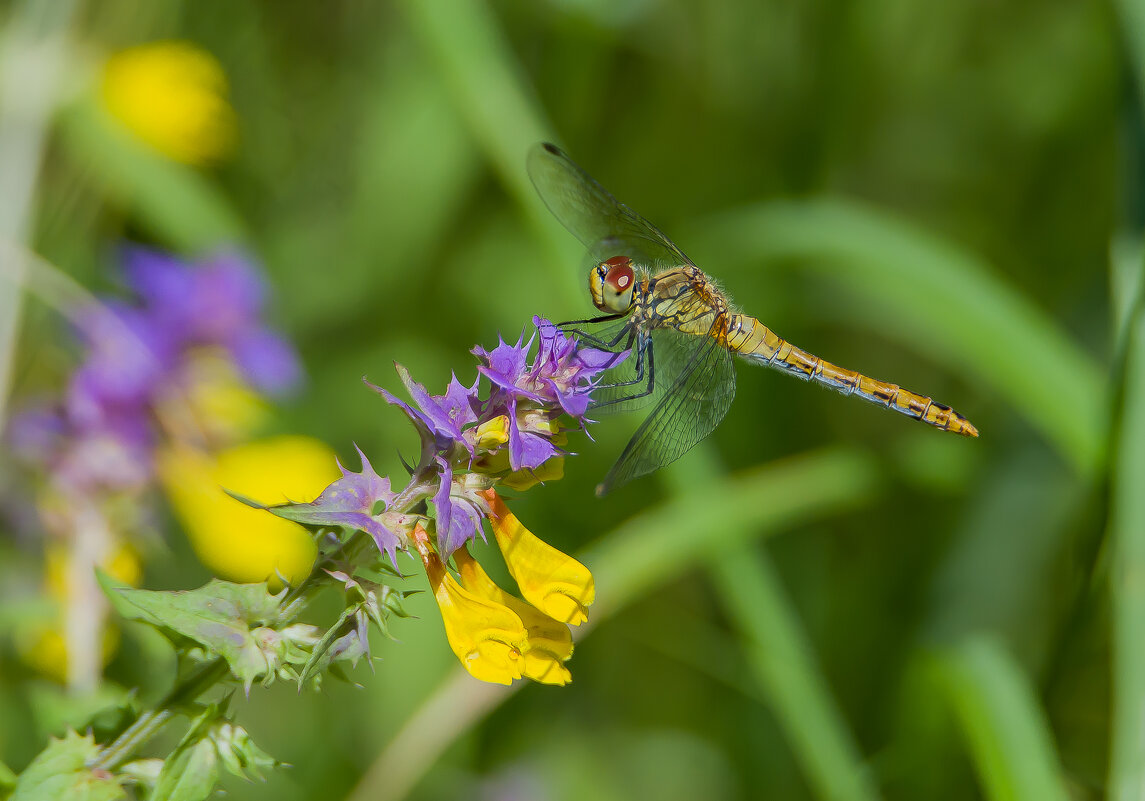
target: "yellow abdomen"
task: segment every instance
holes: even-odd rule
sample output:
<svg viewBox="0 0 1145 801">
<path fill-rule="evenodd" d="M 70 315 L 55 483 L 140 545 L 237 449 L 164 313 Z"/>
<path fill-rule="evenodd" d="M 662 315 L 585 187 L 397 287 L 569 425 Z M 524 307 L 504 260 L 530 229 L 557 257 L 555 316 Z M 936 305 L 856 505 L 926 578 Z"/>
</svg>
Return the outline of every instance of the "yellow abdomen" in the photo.
<svg viewBox="0 0 1145 801">
<path fill-rule="evenodd" d="M 882 381 L 837 366 L 798 348 L 775 334 L 755 318 L 740 314 L 730 314 L 726 337 L 727 348 L 748 360 L 776 368 L 806 380 L 820 383 L 847 395 L 854 395 L 919 420 L 937 428 L 966 436 L 978 437 L 978 430 L 967 419 L 949 407 L 892 383 Z"/>
</svg>

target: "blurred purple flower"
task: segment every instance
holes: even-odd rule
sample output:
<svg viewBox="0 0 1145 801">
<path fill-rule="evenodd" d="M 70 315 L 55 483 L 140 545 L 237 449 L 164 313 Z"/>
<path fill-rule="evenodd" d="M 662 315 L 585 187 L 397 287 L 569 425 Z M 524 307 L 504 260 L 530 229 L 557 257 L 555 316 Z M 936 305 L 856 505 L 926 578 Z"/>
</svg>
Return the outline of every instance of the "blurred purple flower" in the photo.
<svg viewBox="0 0 1145 801">
<path fill-rule="evenodd" d="M 265 392 L 281 392 L 292 387 L 300 377 L 300 368 L 292 349 L 282 338 L 264 325 L 260 317 L 266 294 L 262 279 L 253 265 L 235 252 L 223 252 L 191 266 L 155 249 L 132 247 L 125 253 L 125 271 L 129 286 L 143 298 L 146 315 L 162 323 L 162 328 L 180 348 L 199 346 L 219 346 L 226 349 L 255 388 Z"/>
<path fill-rule="evenodd" d="M 151 433 L 146 418 L 122 414 L 103 416 L 98 424 L 79 426 L 68 419 L 64 409 L 45 404 L 25 408 L 11 417 L 6 430 L 6 436 L 17 458 L 51 475 L 53 482 L 64 491 L 89 494 L 104 491 L 122 491 L 142 488 L 150 478 L 152 468 L 151 453 Z"/>
<path fill-rule="evenodd" d="M 59 484 L 82 489 L 134 487 L 150 479 L 150 455 L 159 435 L 152 424 L 160 398 L 185 382 L 195 349 L 218 348 L 229 354 L 239 374 L 254 388 L 267 393 L 288 390 L 300 377 L 299 363 L 289 343 L 265 326 L 260 316 L 266 292 L 256 268 L 236 253 L 224 253 L 197 263 L 187 263 L 160 251 L 133 247 L 124 252 L 127 285 L 137 296 L 131 301 L 107 299 L 75 313 L 75 324 L 86 348 L 82 362 L 71 376 L 62 401 L 29 409 L 11 421 L 6 435 L 22 456 L 49 472 Z"/>
</svg>

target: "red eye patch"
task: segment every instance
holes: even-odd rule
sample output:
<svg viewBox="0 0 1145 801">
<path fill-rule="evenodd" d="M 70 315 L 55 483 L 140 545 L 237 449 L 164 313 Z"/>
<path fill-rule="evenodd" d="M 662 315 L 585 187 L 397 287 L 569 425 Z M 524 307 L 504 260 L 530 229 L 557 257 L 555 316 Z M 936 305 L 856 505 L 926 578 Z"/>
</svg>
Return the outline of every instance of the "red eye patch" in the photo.
<svg viewBox="0 0 1145 801">
<path fill-rule="evenodd" d="M 631 259 L 625 256 L 617 256 L 606 260 L 603 264 L 609 266 L 603 282 L 616 293 L 622 294 L 631 288 L 636 278 L 632 266 Z"/>
</svg>

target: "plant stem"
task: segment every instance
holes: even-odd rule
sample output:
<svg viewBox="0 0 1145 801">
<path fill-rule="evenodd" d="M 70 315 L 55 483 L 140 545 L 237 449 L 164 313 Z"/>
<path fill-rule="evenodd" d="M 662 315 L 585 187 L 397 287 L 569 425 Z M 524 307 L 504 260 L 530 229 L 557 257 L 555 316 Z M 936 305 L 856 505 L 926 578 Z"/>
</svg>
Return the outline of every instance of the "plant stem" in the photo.
<svg viewBox="0 0 1145 801">
<path fill-rule="evenodd" d="M 229 669 L 224 659 L 217 658 L 199 667 L 197 671 L 175 687 L 151 710 L 144 713 L 112 742 L 101 750 L 93 764 L 89 766 L 92 770 L 112 770 L 130 758 L 138 748 L 156 735 L 175 715 L 180 707 L 196 698 L 228 674 Z"/>
</svg>

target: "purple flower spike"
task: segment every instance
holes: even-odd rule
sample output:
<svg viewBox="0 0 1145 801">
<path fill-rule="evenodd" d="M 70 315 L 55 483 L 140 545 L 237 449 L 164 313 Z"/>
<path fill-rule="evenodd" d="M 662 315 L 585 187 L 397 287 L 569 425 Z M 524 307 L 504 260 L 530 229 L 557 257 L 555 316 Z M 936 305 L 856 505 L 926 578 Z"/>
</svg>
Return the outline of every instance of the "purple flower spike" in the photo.
<svg viewBox="0 0 1145 801">
<path fill-rule="evenodd" d="M 575 418 L 581 419 L 587 411 L 594 380 L 604 370 L 615 366 L 628 357 L 629 351 L 614 353 L 607 351 L 579 346 L 575 338 L 562 332 L 549 321 L 535 316 L 533 321 L 540 333 L 540 344 L 538 354 L 527 378 L 533 384 L 544 388 L 547 398 L 557 403 L 564 412 Z"/>
<path fill-rule="evenodd" d="M 453 379 L 449 389 L 445 395 L 436 397 L 430 395 L 421 384 L 413 380 L 406 369 L 400 365 L 395 365 L 404 386 L 421 411 L 421 417 L 428 422 L 436 436 L 463 443 L 472 454 L 472 446 L 464 441 L 462 435 L 462 426 L 477 420 L 469 400 L 469 394 L 474 390 L 467 390 Z"/>
<path fill-rule="evenodd" d="M 565 453 L 552 442 L 560 427 L 556 419 L 566 413 L 583 424 L 594 383 L 602 371 L 617 364 L 628 355 L 580 347 L 576 340 L 541 318 L 533 318 L 540 335 L 526 342 L 523 336 L 513 345 L 498 337 L 498 345 L 490 351 L 478 346 L 472 352 L 483 362 L 477 370 L 493 384 L 487 398 L 479 397 L 480 377 L 468 388 L 452 376 L 444 395 L 432 395 L 399 364 L 395 368 L 413 403 L 406 403 L 383 388 L 365 383 L 408 416 L 421 438 L 422 451 L 408 490 L 399 497 L 432 503 L 438 555 L 447 562 L 455 551 L 482 532 L 481 520 L 489 515 L 488 503 L 480 493 L 505 473 L 537 470 L 550 460 Z M 396 540 L 369 512 L 369 500 L 384 495 L 390 503 L 389 486 L 366 490 L 363 475 L 376 477 L 363 456 L 363 474 L 346 473 L 313 503 L 275 508 L 275 513 L 303 522 L 352 525 L 369 531 L 390 556 Z M 535 339 L 539 343 L 536 355 L 531 361 L 528 354 Z M 486 474 L 482 477 L 463 475 L 467 470 Z"/>
<path fill-rule="evenodd" d="M 424 447 L 429 444 L 438 452 L 451 452 L 455 440 L 446 433 L 439 432 L 434 420 L 424 413 L 408 404 L 381 387 L 375 385 L 364 379 L 364 383 L 379 394 L 389 403 L 403 410 L 418 432 Z"/>
<path fill-rule="evenodd" d="M 548 437 L 526 430 L 522 430 L 517 418 L 517 401 L 513 398 L 509 403 L 510 414 L 509 438 L 509 446 L 510 466 L 513 471 L 524 469 L 535 469 L 549 459 L 557 454 L 557 450 Z"/>
<path fill-rule="evenodd" d="M 454 551 L 473 538 L 480 529 L 480 521 L 484 515 L 468 499 L 452 496 L 453 482 L 453 472 L 448 462 L 438 456 L 436 460 L 440 468 L 438 489 L 433 498 L 436 513 L 437 527 L 437 549 L 443 561 L 448 561 Z"/>
<path fill-rule="evenodd" d="M 473 349 L 472 353 L 485 361 L 484 365 L 478 367 L 478 371 L 487 378 L 495 386 L 511 394 L 523 396 L 539 402 L 544 398 L 529 390 L 525 382 L 527 354 L 532 344 L 532 339 L 526 344 L 522 345 L 523 337 L 519 338 L 517 345 L 508 345 L 499 336 L 499 345 L 492 351 L 487 351 L 479 346 Z"/>
<path fill-rule="evenodd" d="M 478 417 L 477 412 L 479 405 L 477 394 L 479 379 L 475 380 L 474 385 L 467 388 L 459 382 L 454 373 L 445 394 L 440 396 L 431 396 L 431 400 L 453 423 L 457 430 L 461 430 L 466 426 L 477 421 Z"/>
</svg>

